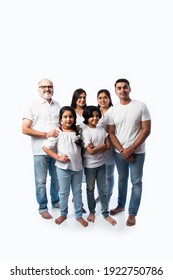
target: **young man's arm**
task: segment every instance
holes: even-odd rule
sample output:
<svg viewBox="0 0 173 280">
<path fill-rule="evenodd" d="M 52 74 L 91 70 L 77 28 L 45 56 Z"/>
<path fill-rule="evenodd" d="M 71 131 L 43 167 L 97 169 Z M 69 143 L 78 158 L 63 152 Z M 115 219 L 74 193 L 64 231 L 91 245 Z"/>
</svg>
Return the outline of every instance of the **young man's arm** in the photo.
<svg viewBox="0 0 173 280">
<path fill-rule="evenodd" d="M 146 139 L 149 135 L 151 131 L 151 122 L 152 121 L 149 120 L 141 122 L 141 131 L 140 133 L 132 145 L 128 147 L 123 149 L 123 151 L 121 151 L 121 153 L 124 159 L 126 159 L 134 153 L 135 149 L 139 147 Z"/>
<path fill-rule="evenodd" d="M 107 125 L 107 131 L 109 135 L 109 137 L 112 143 L 116 149 L 120 152 L 123 148 L 120 143 L 116 136 L 115 135 L 115 125 Z"/>
<path fill-rule="evenodd" d="M 122 154 L 124 150 L 124 148 L 123 148 L 115 134 L 115 125 L 108 125 L 107 128 L 109 135 L 111 141 L 115 148 L 120 152 L 124 159 L 125 159 L 130 162 L 134 162 L 134 157 L 131 155 L 133 154 L 131 154 L 125 158 L 124 157 Z"/>
</svg>

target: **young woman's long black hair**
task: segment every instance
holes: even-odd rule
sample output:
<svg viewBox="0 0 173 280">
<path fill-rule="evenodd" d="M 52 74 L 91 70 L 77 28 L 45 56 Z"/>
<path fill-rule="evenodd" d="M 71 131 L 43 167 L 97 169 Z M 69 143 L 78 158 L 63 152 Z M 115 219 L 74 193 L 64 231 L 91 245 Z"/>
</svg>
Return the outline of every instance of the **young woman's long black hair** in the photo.
<svg viewBox="0 0 173 280">
<path fill-rule="evenodd" d="M 82 93 L 85 93 L 83 94 L 87 95 L 84 89 L 80 88 L 79 88 L 75 90 L 72 97 L 71 106 L 73 109 L 76 109 L 76 103 Z M 86 106 L 86 103 L 83 107 L 83 110 Z"/>
<path fill-rule="evenodd" d="M 97 99 L 101 93 L 105 93 L 109 99 L 110 100 L 109 105 L 109 107 L 113 106 L 113 105 L 110 92 L 106 89 L 103 89 L 99 90 L 97 94 Z M 100 105 L 97 106 L 100 108 Z"/>
</svg>

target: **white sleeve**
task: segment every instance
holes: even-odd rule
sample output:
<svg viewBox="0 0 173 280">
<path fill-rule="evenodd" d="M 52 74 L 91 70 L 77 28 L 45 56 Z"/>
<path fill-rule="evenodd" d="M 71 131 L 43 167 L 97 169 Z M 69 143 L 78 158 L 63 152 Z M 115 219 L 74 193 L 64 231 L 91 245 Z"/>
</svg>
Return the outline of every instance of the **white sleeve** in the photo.
<svg viewBox="0 0 173 280">
<path fill-rule="evenodd" d="M 89 146 L 87 145 L 91 143 L 91 137 L 89 132 L 87 128 L 86 130 L 86 126 L 83 130 L 82 128 L 82 139 L 84 143 L 84 147 Z"/>
<path fill-rule="evenodd" d="M 150 112 L 149 111 L 145 103 L 143 103 L 142 112 L 142 119 L 140 120 L 144 121 L 151 120 Z"/>
<path fill-rule="evenodd" d="M 22 119 L 27 119 L 33 121 L 34 119 L 32 109 L 30 105 L 31 104 L 27 104 L 24 109 L 24 111 L 22 115 Z"/>
<path fill-rule="evenodd" d="M 48 137 L 50 138 L 47 138 L 43 144 L 43 146 L 49 149 L 51 149 L 55 147 L 57 145 L 58 141 L 58 137 L 56 138 L 52 137 Z"/>
<path fill-rule="evenodd" d="M 110 125 L 114 125 L 113 111 L 113 108 L 114 107 L 110 108 L 107 114 L 107 120 L 108 118 L 107 124 Z"/>
</svg>

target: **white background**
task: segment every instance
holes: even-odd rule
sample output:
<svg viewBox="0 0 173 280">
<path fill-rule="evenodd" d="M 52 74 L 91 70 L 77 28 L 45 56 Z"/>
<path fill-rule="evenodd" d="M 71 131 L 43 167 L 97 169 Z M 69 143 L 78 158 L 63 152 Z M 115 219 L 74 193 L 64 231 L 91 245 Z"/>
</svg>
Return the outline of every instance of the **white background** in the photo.
<svg viewBox="0 0 173 280">
<path fill-rule="evenodd" d="M 1 259 L 8 260 L 54 260 L 58 259 L 103 260 L 131 260 L 135 259 L 158 260 L 173 260 L 172 197 L 173 193 L 172 172 L 172 75 L 173 56 L 172 29 L 173 23 L 172 16 L 171 1 L 166 0 L 162 1 L 112 0 L 105 1 L 59 0 L 13 1 L 7 0 L 0 4 L 1 15 L 0 20 L 1 41 L 0 45 L 1 95 L 1 222 Z M 145 102 L 150 110 L 152 118 L 152 132 L 147 141 L 147 152 L 144 173 L 144 184 L 142 201 L 137 219 L 137 226 L 130 228 L 126 227 L 127 212 L 123 213 L 116 217 L 118 223 L 114 228 L 105 222 L 101 216 L 98 205 L 98 214 L 95 224 L 89 225 L 87 229 L 82 227 L 75 221 L 73 206 L 70 206 L 68 219 L 60 226 L 55 225 L 54 220 L 45 221 L 38 215 L 35 194 L 33 174 L 33 166 L 30 142 L 30 138 L 21 133 L 21 117 L 24 106 L 32 97 L 37 95 L 37 82 L 44 77 L 53 80 L 55 90 L 54 99 L 58 100 L 61 106 L 70 104 L 73 91 L 77 88 L 82 87 L 87 91 L 87 105 L 96 104 L 96 94 L 99 89 L 106 88 L 111 92 L 113 103 L 117 101 L 114 91 L 114 82 L 119 78 L 124 77 L 130 80 L 132 89 L 131 97 Z M 59 211 L 50 209 L 55 219 L 59 215 Z M 116 193 L 110 205 L 116 207 Z"/>
</svg>

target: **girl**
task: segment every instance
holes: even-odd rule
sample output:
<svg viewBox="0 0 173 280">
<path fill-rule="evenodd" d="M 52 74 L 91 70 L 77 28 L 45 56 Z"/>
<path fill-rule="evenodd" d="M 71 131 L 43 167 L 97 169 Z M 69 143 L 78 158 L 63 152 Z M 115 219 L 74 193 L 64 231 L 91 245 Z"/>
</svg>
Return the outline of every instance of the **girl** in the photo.
<svg viewBox="0 0 173 280">
<path fill-rule="evenodd" d="M 100 89 L 97 94 L 97 98 L 98 106 L 101 112 L 102 117 L 99 119 L 98 126 L 100 126 L 104 128 L 107 132 L 108 116 L 111 110 L 112 105 L 113 106 L 110 93 L 107 89 Z M 106 188 L 107 192 L 108 202 L 109 203 L 113 192 L 114 182 L 115 161 L 115 150 L 113 145 L 111 143 L 110 145 L 110 149 L 109 149 L 105 151 L 106 169 Z M 99 200 L 97 197 L 96 202 Z"/>
<path fill-rule="evenodd" d="M 107 134 L 104 128 L 97 126 L 98 122 L 101 117 L 101 113 L 99 108 L 95 106 L 87 106 L 84 110 L 83 114 L 85 126 L 82 130 L 82 139 L 83 137 L 85 151 L 83 156 L 84 158 L 84 168 L 86 177 L 87 189 L 87 196 L 88 206 L 90 213 L 87 219 L 90 222 L 94 222 L 95 218 L 95 212 L 96 202 L 94 197 L 95 181 L 97 182 L 97 186 L 100 200 L 102 209 L 102 214 L 105 219 L 113 225 L 117 222 L 109 216 L 107 195 L 106 190 L 106 169 L 105 162 L 104 151 L 108 149 L 110 144 Z"/>
<path fill-rule="evenodd" d="M 76 220 L 81 223 L 84 227 L 88 226 L 88 222 L 82 218 L 82 201 L 81 188 L 83 168 L 82 163 L 81 151 L 82 141 L 76 126 L 76 114 L 73 108 L 69 106 L 65 106 L 61 108 L 59 118 L 59 122 L 61 126 L 61 130 L 59 130 L 59 136 L 56 138 L 49 138 L 44 145 L 43 150 L 50 156 L 56 159 L 57 172 L 59 184 L 60 207 L 61 215 L 54 221 L 58 224 L 60 224 L 67 218 L 68 210 L 68 202 L 70 191 L 70 187 L 71 185 L 73 195 L 75 211 L 76 216 Z M 56 144 L 57 152 L 56 154 L 52 149 Z"/>
</svg>

